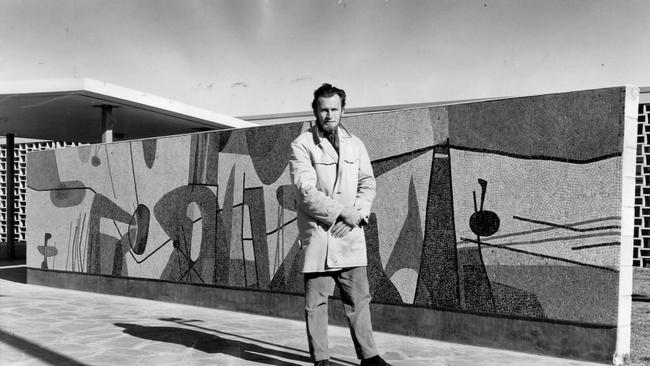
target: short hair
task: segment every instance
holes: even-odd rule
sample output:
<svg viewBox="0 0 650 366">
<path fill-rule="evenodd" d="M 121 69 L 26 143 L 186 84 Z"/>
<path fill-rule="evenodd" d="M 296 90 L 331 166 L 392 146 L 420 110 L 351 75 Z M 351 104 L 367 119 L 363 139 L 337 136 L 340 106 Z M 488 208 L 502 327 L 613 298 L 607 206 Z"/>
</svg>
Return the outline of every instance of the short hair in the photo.
<svg viewBox="0 0 650 366">
<path fill-rule="evenodd" d="M 335 87 L 328 83 L 323 83 L 319 88 L 314 91 L 314 98 L 312 104 L 312 109 L 314 114 L 318 113 L 317 112 L 317 102 L 320 97 L 331 97 L 334 95 L 339 95 L 341 102 L 341 109 L 345 108 L 346 98 L 346 94 L 344 90 Z"/>
</svg>

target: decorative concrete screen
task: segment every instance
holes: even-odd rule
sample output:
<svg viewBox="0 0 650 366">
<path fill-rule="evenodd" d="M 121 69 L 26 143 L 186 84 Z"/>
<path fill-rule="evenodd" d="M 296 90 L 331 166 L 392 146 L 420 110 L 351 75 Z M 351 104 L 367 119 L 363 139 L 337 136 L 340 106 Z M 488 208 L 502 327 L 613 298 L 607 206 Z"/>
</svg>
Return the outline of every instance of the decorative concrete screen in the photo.
<svg viewBox="0 0 650 366">
<path fill-rule="evenodd" d="M 343 124 L 366 143 L 377 180 L 377 195 L 366 234 L 375 327 L 379 330 L 605 362 L 629 352 L 631 279 L 638 88 L 623 87 L 395 111 L 344 118 Z M 302 275 L 295 259 L 298 254 L 295 199 L 288 172 L 289 143 L 311 124 L 299 123 L 194 134 L 29 153 L 28 166 L 28 282 L 227 308 L 302 319 Z M 333 313 L 342 313 L 335 300 Z M 343 316 L 333 314 L 337 323 Z"/>
<path fill-rule="evenodd" d="M 635 204 L 634 242 L 633 253 L 633 266 L 650 268 L 650 103 L 639 103 L 638 117 L 637 146 Z"/>
</svg>

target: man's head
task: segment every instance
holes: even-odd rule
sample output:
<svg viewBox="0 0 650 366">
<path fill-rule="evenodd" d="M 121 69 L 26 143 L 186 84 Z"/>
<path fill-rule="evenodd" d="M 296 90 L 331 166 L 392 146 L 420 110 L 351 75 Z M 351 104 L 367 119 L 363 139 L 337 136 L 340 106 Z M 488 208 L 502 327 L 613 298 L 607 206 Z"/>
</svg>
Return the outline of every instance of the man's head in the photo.
<svg viewBox="0 0 650 366">
<path fill-rule="evenodd" d="M 337 88 L 329 84 L 326 83 L 314 91 L 314 98 L 312 104 L 312 108 L 318 124 L 327 134 L 336 130 L 340 122 L 340 119 L 344 112 L 346 97 L 345 91 Z"/>
</svg>

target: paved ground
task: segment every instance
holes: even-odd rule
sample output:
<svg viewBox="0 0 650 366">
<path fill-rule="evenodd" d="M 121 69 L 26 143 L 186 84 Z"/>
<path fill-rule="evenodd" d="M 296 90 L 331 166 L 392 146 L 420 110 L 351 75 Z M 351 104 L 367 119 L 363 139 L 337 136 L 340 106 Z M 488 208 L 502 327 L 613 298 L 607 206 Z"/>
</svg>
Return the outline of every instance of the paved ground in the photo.
<svg viewBox="0 0 650 366">
<path fill-rule="evenodd" d="M 308 355 L 303 322 L 183 305 L 38 286 L 0 279 L 0 365 L 257 365 L 311 365 Z M 395 365 L 423 366 L 534 365 L 544 366 L 575 365 L 600 365 L 592 363 L 540 356 L 501 350 L 462 345 L 412 337 L 376 333 L 376 340 L 382 356 Z M 330 327 L 330 346 L 336 366 L 357 365 L 347 329 L 339 327 Z"/>
</svg>

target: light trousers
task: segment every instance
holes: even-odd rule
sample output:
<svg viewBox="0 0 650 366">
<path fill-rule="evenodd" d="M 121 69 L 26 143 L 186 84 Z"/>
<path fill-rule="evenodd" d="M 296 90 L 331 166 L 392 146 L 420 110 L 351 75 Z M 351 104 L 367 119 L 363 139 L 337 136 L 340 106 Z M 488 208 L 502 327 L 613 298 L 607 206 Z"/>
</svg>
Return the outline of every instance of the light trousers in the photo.
<svg viewBox="0 0 650 366">
<path fill-rule="evenodd" d="M 334 282 L 338 285 L 343 303 L 356 353 L 359 359 L 365 359 L 378 355 L 373 337 L 369 304 L 371 299 L 367 277 L 366 267 L 354 267 L 332 272 L 305 273 L 305 307 L 308 342 L 311 355 L 314 361 L 329 359 L 329 354 L 327 330 L 328 324 L 328 298 L 333 289 Z"/>
</svg>

